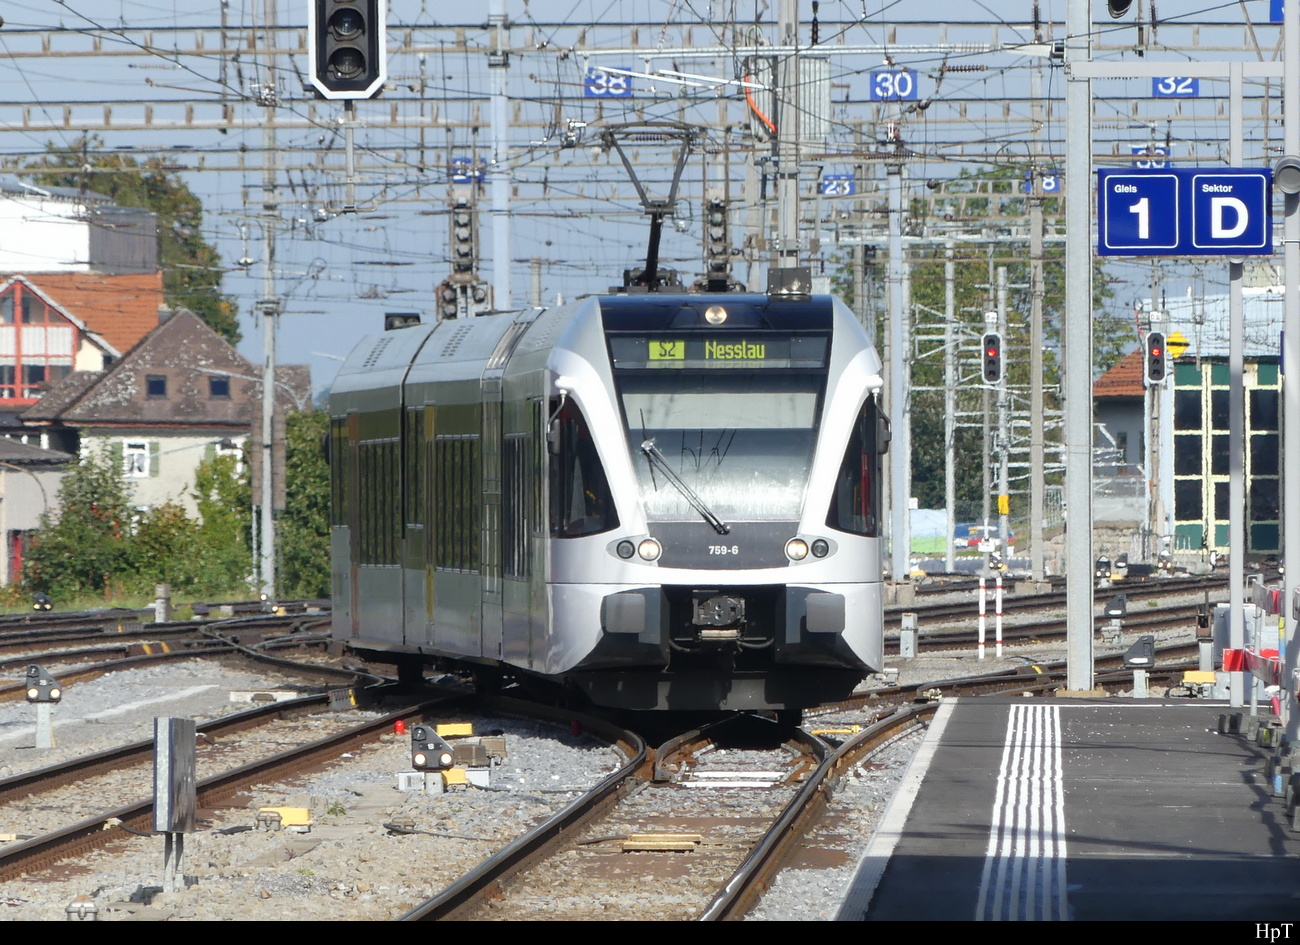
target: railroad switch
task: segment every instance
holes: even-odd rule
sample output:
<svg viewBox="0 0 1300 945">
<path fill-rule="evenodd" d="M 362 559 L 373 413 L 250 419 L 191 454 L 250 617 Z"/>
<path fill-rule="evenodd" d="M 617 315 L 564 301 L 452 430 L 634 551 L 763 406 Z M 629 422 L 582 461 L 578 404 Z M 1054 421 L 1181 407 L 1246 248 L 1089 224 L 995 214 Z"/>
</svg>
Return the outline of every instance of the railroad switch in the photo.
<svg viewBox="0 0 1300 945">
<path fill-rule="evenodd" d="M 622 841 L 621 848 L 623 852 L 695 852 L 702 842 L 702 835 L 691 834 L 647 833 L 645 834 L 631 834 Z"/>
<path fill-rule="evenodd" d="M 98 921 L 98 906 L 90 896 L 83 894 L 74 898 L 65 908 L 66 917 L 68 921 Z"/>
<path fill-rule="evenodd" d="M 465 768 L 450 768 L 440 772 L 444 785 L 449 788 L 454 786 L 463 787 L 467 786 L 469 782 Z"/>
<path fill-rule="evenodd" d="M 442 738 L 457 738 L 473 736 L 473 723 L 440 723 L 434 727 L 437 735 Z"/>
<path fill-rule="evenodd" d="M 310 832 L 311 826 L 310 810 L 306 808 L 286 807 L 277 808 L 265 807 L 260 808 L 255 818 L 255 822 L 261 829 L 269 831 L 280 829 L 296 832 Z"/>
<path fill-rule="evenodd" d="M 1216 672 L 1197 670 L 1184 672 L 1182 684 L 1193 697 L 1206 698 L 1212 698 L 1216 680 Z"/>
</svg>

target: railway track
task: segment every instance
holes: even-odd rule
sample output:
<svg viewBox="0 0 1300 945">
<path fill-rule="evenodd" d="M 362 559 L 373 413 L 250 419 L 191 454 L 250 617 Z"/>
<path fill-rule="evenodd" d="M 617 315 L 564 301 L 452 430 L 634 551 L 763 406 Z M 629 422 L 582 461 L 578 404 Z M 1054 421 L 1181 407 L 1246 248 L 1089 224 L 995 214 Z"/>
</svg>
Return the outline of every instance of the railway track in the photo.
<svg viewBox="0 0 1300 945">
<path fill-rule="evenodd" d="M 818 716 L 865 708 L 875 713 L 872 722 L 833 751 L 810 748 L 779 809 L 761 815 L 736 792 L 697 816 L 686 802 L 669 803 L 651 815 L 633 805 L 656 787 L 678 787 L 672 775 L 693 768 L 688 745 L 697 751 L 717 745 L 696 732 L 652 752 L 654 779 L 644 781 L 646 765 L 635 759 L 602 786 L 599 796 L 577 800 L 562 820 L 488 861 L 458 883 L 402 916 L 406 920 L 547 918 L 573 920 L 611 918 L 611 903 L 619 903 L 617 918 L 639 920 L 650 918 L 737 919 L 753 908 L 779 872 L 826 816 L 827 802 L 847 773 L 870 761 L 874 754 L 928 721 L 942 695 L 1049 694 L 1064 687 L 1067 675 L 1063 662 L 971 678 L 935 681 L 872 691 L 846 703 L 819 711 Z M 720 843 L 706 844 L 702 834 L 682 829 L 682 823 L 724 831 L 728 818 L 716 812 L 718 806 L 741 809 L 748 821 L 767 819 L 761 831 L 749 823 L 748 852 L 742 856 Z M 1120 659 L 1099 660 L 1097 686 L 1117 692 L 1132 686 L 1132 673 L 1119 668 Z M 1176 682 L 1193 662 L 1171 662 L 1151 673 L 1155 684 Z M 633 823 L 644 837 L 655 837 L 666 847 L 662 851 L 610 845 L 626 843 Z M 1158 657 L 1166 662 L 1195 656 L 1195 645 L 1162 648 Z M 660 889 L 673 882 L 667 896 L 646 897 L 637 893 L 651 884 Z M 721 882 L 716 874 L 729 855 L 737 864 Z M 629 864 L 626 853 L 656 863 Z M 701 894 L 699 886 L 713 883 L 709 896 Z M 772 808 L 771 798 L 753 807 Z M 677 882 L 688 890 L 676 895 Z"/>
<path fill-rule="evenodd" d="M 396 721 L 415 723 L 424 712 L 447 703 L 449 696 L 405 706 L 345 727 L 330 735 L 287 750 L 270 754 L 201 779 L 196 786 L 198 807 L 213 807 L 256 784 L 309 770 L 360 746 L 384 732 L 391 732 Z M 72 856 L 82 857 L 129 834 L 149 834 L 153 809 L 153 799 L 141 798 L 126 804 L 108 809 L 87 818 L 0 849 L 0 882 L 50 866 Z M 8 803 L 35 790 L 51 790 L 117 769 L 124 764 L 140 764 L 147 758 L 152 763 L 153 745 L 151 740 L 0 781 L 0 800 Z M 267 724 L 282 715 L 321 709 L 329 699 L 324 695 L 237 714 L 201 727 L 213 747 L 220 744 L 219 738 Z M 55 782 L 51 785 L 39 784 L 44 778 Z"/>
<path fill-rule="evenodd" d="M 766 823 L 778 817 L 809 772 L 818 768 L 829 747 L 804 731 L 752 716 L 735 716 L 725 721 L 684 735 L 659 748 L 648 778 L 636 755 L 619 775 L 626 788 L 603 787 L 597 799 L 583 799 L 563 814 L 564 826 L 549 827 L 536 843 L 530 838 L 434 899 L 403 916 L 407 920 L 464 919 L 512 920 L 543 917 L 549 920 L 646 919 L 678 920 L 696 917 L 764 836 Z M 638 771 L 643 777 L 628 784 Z"/>
<path fill-rule="evenodd" d="M 671 871 L 693 871 L 684 860 L 704 860 L 702 848 L 715 863 L 697 870 L 690 891 L 690 904 L 672 903 L 673 917 L 720 919 L 741 917 L 800 847 L 802 838 L 816 828 L 818 807 L 823 810 L 846 772 L 869 763 L 869 753 L 860 756 L 827 747 L 819 760 L 813 752 L 770 768 L 784 771 L 782 786 L 757 789 L 768 795 L 759 817 L 757 800 L 747 816 L 748 801 L 740 803 L 735 820 L 745 822 L 743 839 L 738 828 L 715 816 L 706 830 L 654 831 L 651 824 L 626 815 L 621 825 L 607 820 L 602 830 L 595 819 L 661 787 L 684 796 L 725 793 L 734 789 L 687 787 L 668 768 L 676 763 L 678 772 L 692 768 L 692 752 L 674 758 L 670 745 L 650 753 L 633 735 L 610 728 L 600 734 L 621 749 L 625 760 L 620 770 L 602 779 L 598 787 L 495 855 L 487 856 L 480 846 L 467 862 L 480 864 L 454 882 L 430 891 L 432 897 L 404 914 L 407 919 L 477 916 L 500 919 L 511 915 L 501 890 L 517 884 L 541 863 L 548 843 L 569 851 L 570 860 L 583 856 L 606 869 L 585 875 L 602 879 L 613 869 L 626 869 L 631 859 L 653 857 Z M 854 708 L 870 713 L 872 736 L 861 742 L 891 745 L 903 732 L 922 726 L 938 695 L 1029 691 L 1047 693 L 1065 685 L 1064 668 L 1041 663 L 1016 670 L 964 679 L 937 680 L 910 686 L 890 686 L 862 694 Z M 130 831 L 148 823 L 148 808 L 131 805 L 67 826 L 72 835 L 62 840 L 33 838 L 22 845 L 50 843 L 49 852 L 37 851 L 26 865 L 8 867 L 0 879 L 27 874 L 37 863 L 86 856 L 90 848 L 133 836 Z M 693 853 L 613 850 L 611 836 L 627 837 L 643 822 L 647 827 L 638 833 L 667 833 L 666 843 L 681 833 L 700 833 Z M 1194 666 L 1195 643 L 1161 649 L 1157 660 L 1175 674 Z M 1121 691 L 1132 684 L 1131 672 L 1106 673 L 1106 662 L 1098 661 L 1098 683 Z M 370 724 L 372 737 L 379 737 L 399 716 L 409 723 L 415 716 L 398 711 Z M 279 776 L 270 768 L 255 772 L 224 796 L 249 790 L 247 784 Z M 205 778 L 200 805 L 218 804 L 220 785 Z M 577 906 L 573 917 L 596 918 L 589 904 Z M 319 767 L 330 752 L 302 763 L 302 767 Z M 555 714 L 553 724 L 572 725 L 571 716 Z M 110 770 L 118 763 L 106 753 L 99 763 Z M 909 720 L 892 729 L 885 723 L 893 716 Z M 707 842 L 711 830 L 728 842 Z M 152 750 L 151 742 L 135 746 L 136 753 Z M 535 915 L 558 917 L 535 905 Z M 6 864 L 17 848 L 3 848 Z M 687 815 L 680 803 L 673 812 L 681 818 Z M 597 841 L 581 847 L 577 841 L 582 838 Z M 792 757 L 788 749 L 778 749 L 787 760 Z M 578 868 L 571 868 L 572 876 L 584 875 Z M 820 714 L 809 713 L 813 725 Z M 103 836 L 88 840 L 93 832 Z M 550 893 L 545 901 L 557 901 Z"/>
<path fill-rule="evenodd" d="M 1094 590 L 1094 604 L 1099 607 L 1118 594 L 1127 596 L 1131 612 L 1171 598 L 1200 597 L 1202 603 L 1212 603 L 1227 599 L 1227 576 L 1213 574 L 1196 578 L 1166 578 L 1119 584 Z M 896 633 L 900 627 L 902 614 L 908 612 L 916 613 L 918 625 L 975 622 L 978 605 L 978 584 L 973 583 L 939 587 L 930 593 L 961 594 L 966 598 L 958 601 L 917 601 L 915 605 L 886 607 L 885 622 L 887 632 Z M 1046 594 L 1004 593 L 1002 603 L 1003 615 L 1028 613 L 1039 614 L 1063 611 L 1067 604 L 1065 591 L 1054 591 Z M 987 590 L 987 613 L 992 616 L 994 587 L 990 581 Z"/>
</svg>

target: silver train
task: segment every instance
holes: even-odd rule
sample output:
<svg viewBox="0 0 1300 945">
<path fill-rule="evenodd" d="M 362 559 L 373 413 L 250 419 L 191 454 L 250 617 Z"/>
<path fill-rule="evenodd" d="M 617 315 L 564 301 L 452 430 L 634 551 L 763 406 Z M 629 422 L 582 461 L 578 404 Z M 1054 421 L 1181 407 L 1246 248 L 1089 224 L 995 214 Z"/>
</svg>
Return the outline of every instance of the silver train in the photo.
<svg viewBox="0 0 1300 945">
<path fill-rule="evenodd" d="M 513 681 L 563 694 L 570 702 L 635 710 L 798 710 L 844 696 L 882 664 L 882 461 L 890 431 L 879 405 L 881 361 L 847 306 L 828 296 L 640 293 L 594 297 L 554 308 L 405 327 L 367 338 L 352 352 L 331 390 L 333 635 L 368 659 L 392 663 L 411 681 L 428 667 L 472 670 L 483 685 Z"/>
</svg>

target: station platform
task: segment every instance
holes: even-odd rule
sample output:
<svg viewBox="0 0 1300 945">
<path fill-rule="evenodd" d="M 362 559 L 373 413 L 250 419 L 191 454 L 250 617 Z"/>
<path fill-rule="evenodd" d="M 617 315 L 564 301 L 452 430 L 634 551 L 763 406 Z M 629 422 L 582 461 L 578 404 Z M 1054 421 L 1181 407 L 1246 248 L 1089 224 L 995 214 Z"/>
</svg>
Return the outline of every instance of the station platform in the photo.
<svg viewBox="0 0 1300 945">
<path fill-rule="evenodd" d="M 1218 734 L 1220 714 L 1246 711 L 1208 700 L 1140 700 L 1007 697 L 954 699 L 942 705 L 856 873 L 836 919 L 901 921 L 1220 920 L 1278 923 L 1300 921 L 1300 834 L 1289 830 L 1283 798 L 1273 796 L 1265 769 L 1274 749 L 1257 745 L 1246 713 L 1239 734 Z"/>
</svg>

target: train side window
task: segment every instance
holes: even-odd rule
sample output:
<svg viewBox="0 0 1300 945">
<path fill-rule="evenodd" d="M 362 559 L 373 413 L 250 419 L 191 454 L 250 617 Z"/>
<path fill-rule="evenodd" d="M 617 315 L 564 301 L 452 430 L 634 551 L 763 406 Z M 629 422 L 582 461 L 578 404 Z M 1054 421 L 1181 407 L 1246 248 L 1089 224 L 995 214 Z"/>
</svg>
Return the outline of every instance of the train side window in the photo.
<svg viewBox="0 0 1300 945">
<path fill-rule="evenodd" d="M 476 492 L 475 483 L 481 476 L 479 436 L 450 434 L 435 436 L 434 464 L 436 469 L 434 507 L 435 565 L 438 569 L 471 572 L 479 571 L 479 508 L 482 497 Z"/>
<path fill-rule="evenodd" d="M 842 531 L 876 538 L 880 533 L 882 465 L 880 457 L 887 447 L 886 424 L 878 409 L 875 398 L 871 396 L 866 401 L 853 428 L 836 480 L 826 526 Z"/>
<path fill-rule="evenodd" d="M 425 513 L 424 490 L 425 424 L 424 417 L 425 407 L 407 408 L 406 415 L 406 426 L 403 444 L 404 458 L 406 466 L 402 493 L 407 505 L 405 519 L 408 527 L 423 527 Z"/>
<path fill-rule="evenodd" d="M 578 537 L 598 534 L 616 527 L 619 523 L 608 482 L 589 428 L 581 411 L 571 399 L 560 405 L 557 401 L 558 413 L 553 420 L 549 439 L 551 443 L 550 470 L 550 530 L 553 537 Z"/>
<path fill-rule="evenodd" d="M 504 436 L 502 469 L 503 475 L 502 507 L 503 555 L 503 573 L 507 578 L 526 578 L 529 573 L 528 563 L 529 505 L 526 489 L 527 435 L 521 433 Z"/>
<path fill-rule="evenodd" d="M 331 429 L 329 442 L 330 448 L 332 515 L 332 526 L 343 526 L 348 524 L 347 516 L 348 486 L 346 459 L 347 451 L 350 447 L 346 422 L 343 418 L 336 418 L 331 421 Z"/>
</svg>

